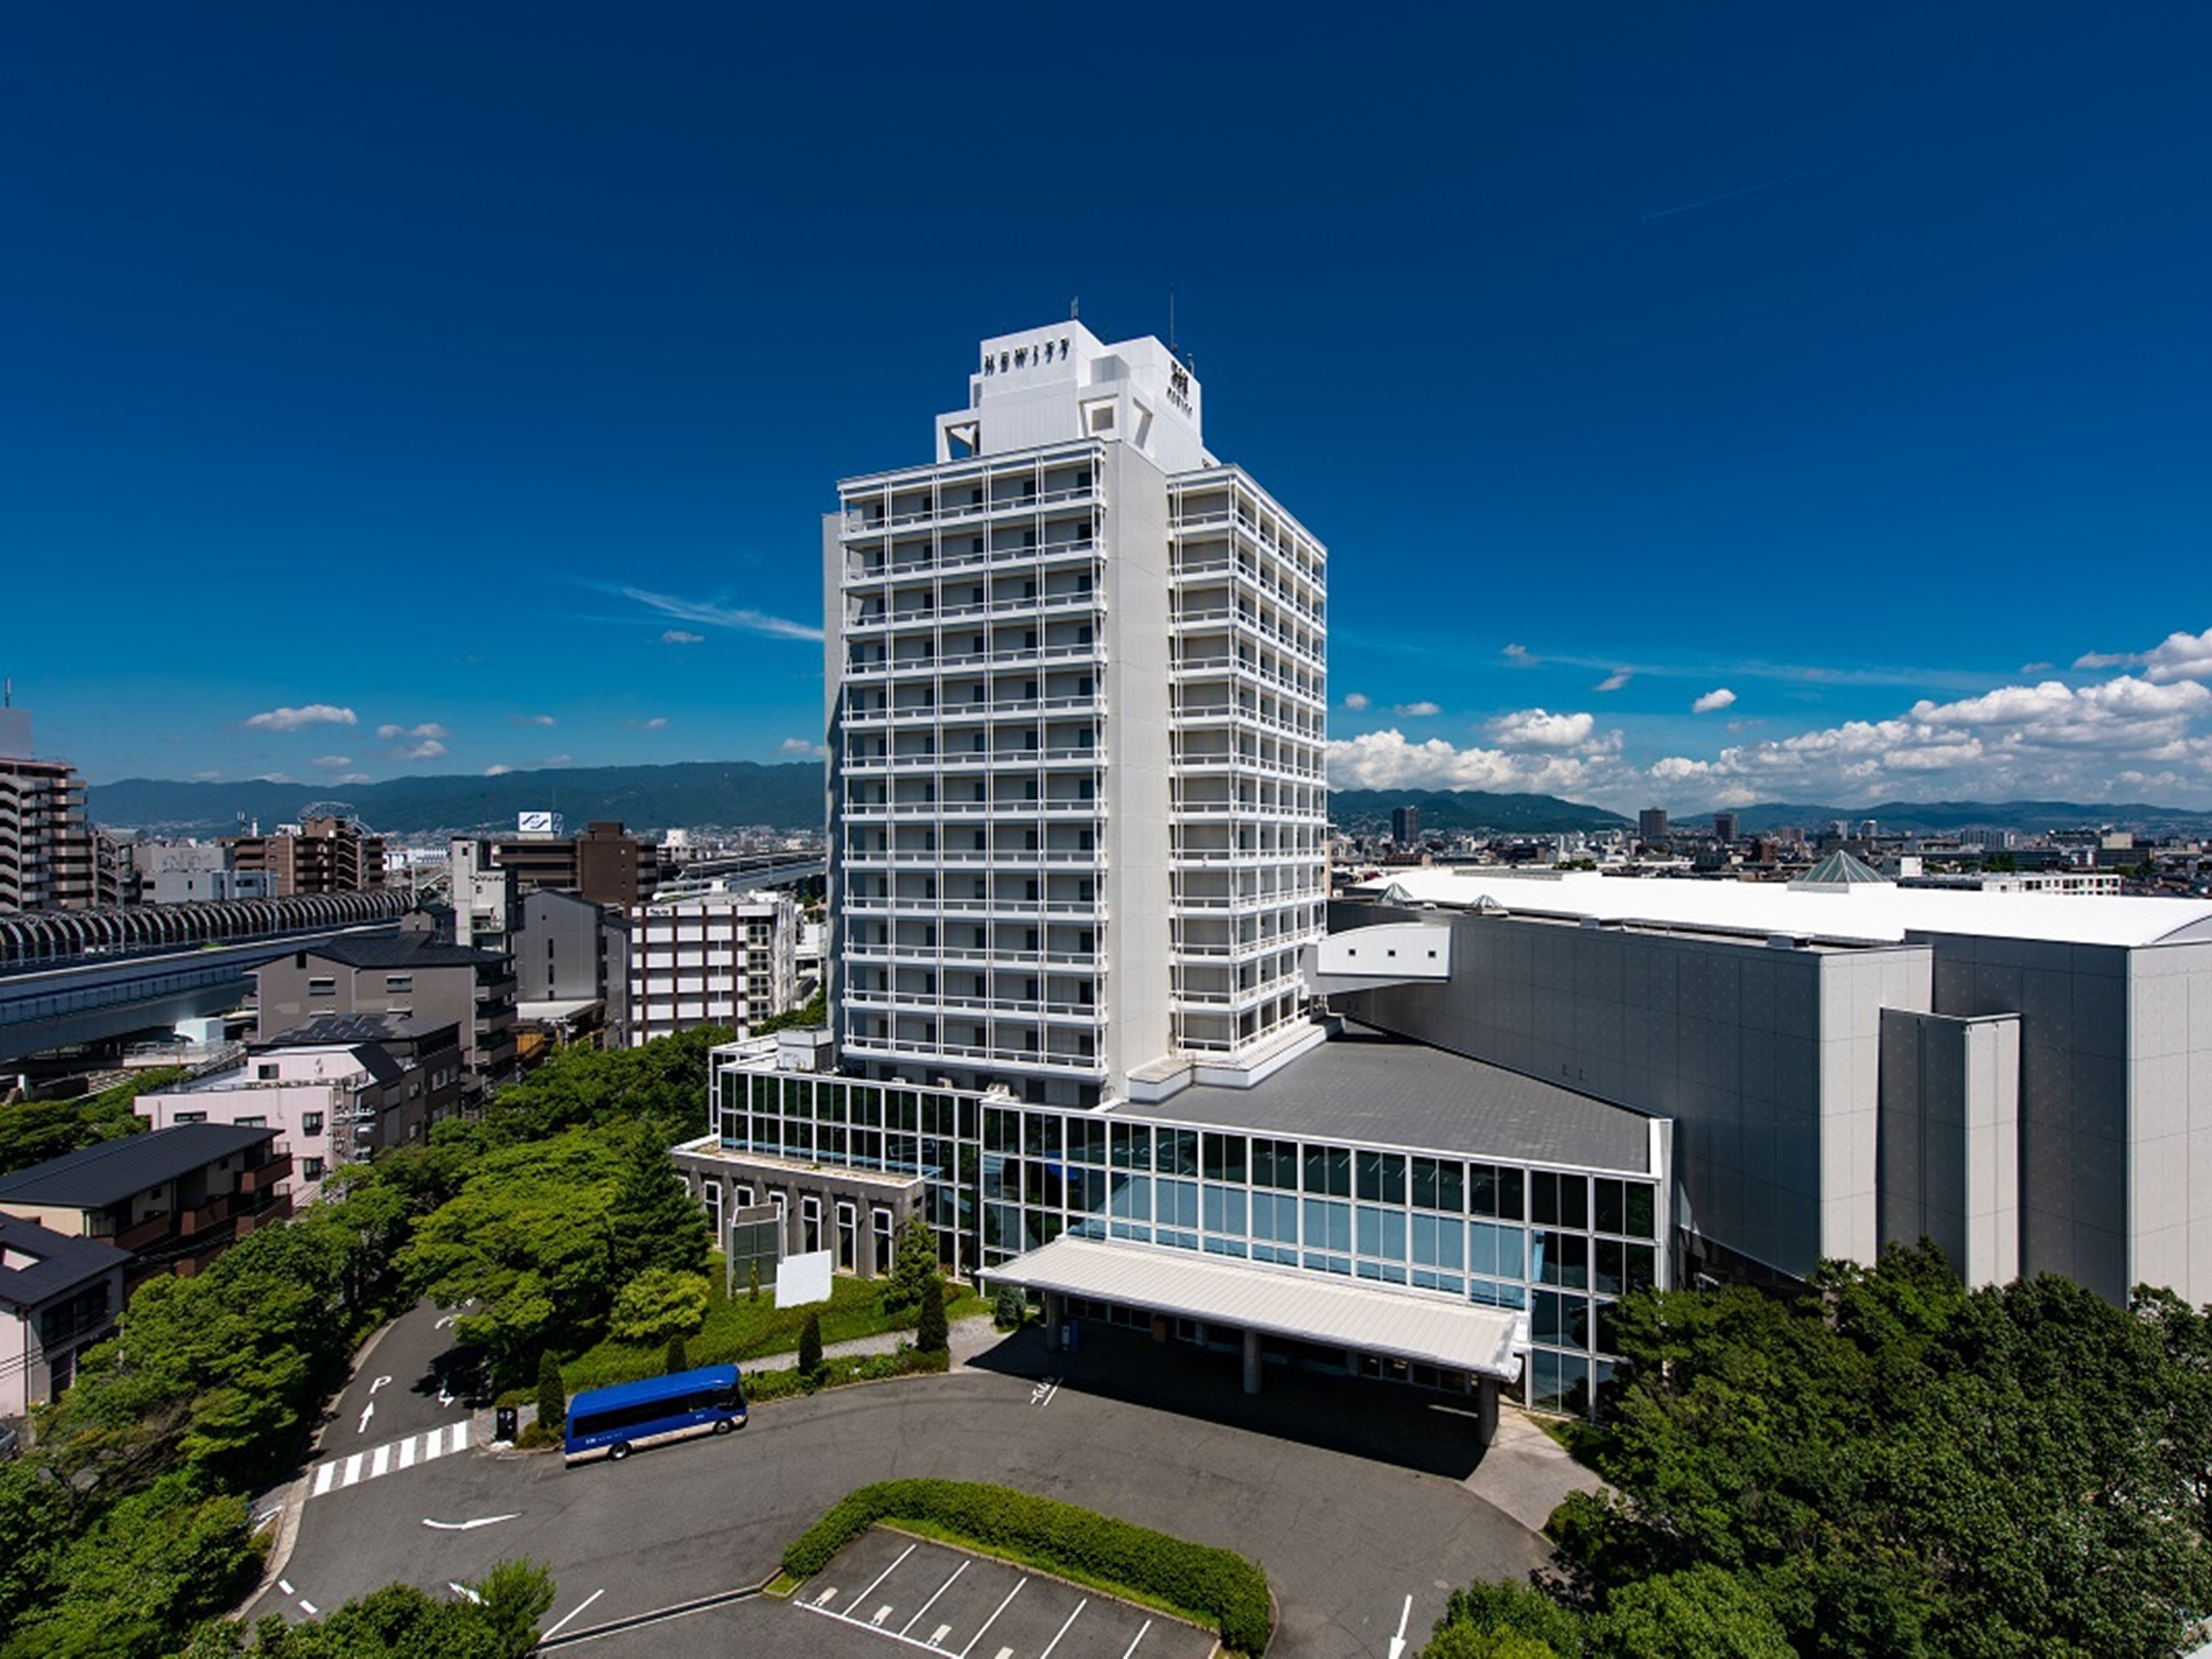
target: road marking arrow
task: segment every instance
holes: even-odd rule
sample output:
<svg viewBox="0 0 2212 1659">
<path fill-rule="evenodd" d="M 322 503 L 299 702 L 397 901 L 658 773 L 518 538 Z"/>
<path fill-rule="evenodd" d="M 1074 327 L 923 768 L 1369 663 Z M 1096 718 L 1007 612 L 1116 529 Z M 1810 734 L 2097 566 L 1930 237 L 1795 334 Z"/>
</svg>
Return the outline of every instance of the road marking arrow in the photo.
<svg viewBox="0 0 2212 1659">
<path fill-rule="evenodd" d="M 357 1433 L 365 1433 L 369 1422 L 374 1414 L 375 1407 L 373 1399 L 364 1406 L 357 1427 Z"/>
<path fill-rule="evenodd" d="M 507 1514 L 471 1519 L 459 1522 L 450 1522 L 425 1518 L 421 1522 L 424 1527 L 434 1529 L 466 1531 L 498 1523 L 518 1517 L 519 1512 Z"/>
<path fill-rule="evenodd" d="M 482 1597 L 476 1590 L 469 1586 L 449 1580 L 449 1589 L 457 1595 L 464 1597 L 471 1602 L 481 1605 Z"/>
<path fill-rule="evenodd" d="M 1406 1598 L 1397 1633 L 1390 1639 L 1388 1659 L 1400 1659 L 1407 1646 L 1406 1632 L 1409 1619 L 1413 1597 L 1409 1593 Z"/>
</svg>

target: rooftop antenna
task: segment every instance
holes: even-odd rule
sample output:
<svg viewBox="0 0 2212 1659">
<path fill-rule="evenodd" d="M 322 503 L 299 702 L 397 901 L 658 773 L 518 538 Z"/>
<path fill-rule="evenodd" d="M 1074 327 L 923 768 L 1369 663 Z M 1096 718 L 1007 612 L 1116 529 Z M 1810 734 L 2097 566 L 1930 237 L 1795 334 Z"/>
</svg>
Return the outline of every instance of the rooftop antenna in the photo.
<svg viewBox="0 0 2212 1659">
<path fill-rule="evenodd" d="M 1079 294 L 1071 298 L 1070 316 L 1070 321 L 1079 320 Z"/>
<path fill-rule="evenodd" d="M 1169 290 L 1169 344 L 1171 356 L 1179 357 L 1179 350 L 1176 338 L 1176 288 L 1171 284 Z"/>
<path fill-rule="evenodd" d="M 0 683 L 0 708 L 12 708 L 12 677 Z"/>
</svg>

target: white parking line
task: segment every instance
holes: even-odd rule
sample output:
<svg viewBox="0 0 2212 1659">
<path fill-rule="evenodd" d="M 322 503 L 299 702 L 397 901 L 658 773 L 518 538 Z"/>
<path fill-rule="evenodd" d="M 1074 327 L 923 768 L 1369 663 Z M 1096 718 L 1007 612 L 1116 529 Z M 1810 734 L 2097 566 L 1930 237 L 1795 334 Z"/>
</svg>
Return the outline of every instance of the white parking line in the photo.
<svg viewBox="0 0 2212 1659">
<path fill-rule="evenodd" d="M 1122 1659 L 1130 1659 L 1135 1653 L 1138 1647 L 1152 1627 L 1152 1621 L 1148 1618 L 1123 1655 Z"/>
<path fill-rule="evenodd" d="M 922 1606 L 901 1630 L 899 1633 L 902 1635 L 908 1632 L 954 1582 L 964 1573 L 970 1563 L 968 1559 L 963 1559 L 954 1572 Z M 933 1643 L 939 1641 L 951 1626 L 939 1626 Z"/>
<path fill-rule="evenodd" d="M 903 1563 L 919 1546 L 912 1543 L 873 1581 L 854 1598 L 853 1607 L 857 1607 L 864 1603 L 871 1594 Z"/>
<path fill-rule="evenodd" d="M 541 1642 L 556 1634 L 605 1593 L 603 1588 L 596 1590 L 552 1626 L 539 1638 Z"/>
<path fill-rule="evenodd" d="M 343 1487 L 353 1486 L 360 1478 L 361 1471 L 366 1454 L 356 1452 L 345 1459 L 338 1485 Z"/>
<path fill-rule="evenodd" d="M 966 1659 L 984 1634 L 1021 1590 L 1028 1580 L 1024 1578 L 1017 1582 L 1010 1592 L 960 1653 L 959 1659 Z"/>
<path fill-rule="evenodd" d="M 304 1598 L 301 1598 L 300 1605 L 310 1617 L 318 1615 L 319 1611 L 316 1605 Z"/>
<path fill-rule="evenodd" d="M 1048 1659 L 1087 1605 L 1087 1597 L 1078 1604 L 1059 1632 L 1039 1656 L 1039 1659 Z"/>
</svg>

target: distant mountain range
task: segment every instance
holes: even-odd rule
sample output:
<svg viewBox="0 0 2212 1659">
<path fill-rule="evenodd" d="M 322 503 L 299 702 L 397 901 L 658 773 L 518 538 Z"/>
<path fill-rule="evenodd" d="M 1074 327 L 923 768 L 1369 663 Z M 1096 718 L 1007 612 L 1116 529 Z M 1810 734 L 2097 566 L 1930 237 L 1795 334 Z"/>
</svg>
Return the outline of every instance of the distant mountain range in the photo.
<svg viewBox="0 0 2212 1659">
<path fill-rule="evenodd" d="M 592 819 L 619 819 L 634 830 L 756 825 L 783 830 L 819 829 L 823 820 L 823 779 L 819 762 L 764 764 L 740 762 L 559 769 L 485 776 L 423 776 L 353 786 L 127 780 L 91 787 L 91 816 L 106 828 L 204 836 L 236 833 L 240 819 L 268 828 L 297 819 L 310 804 L 340 801 L 374 830 L 389 834 L 507 830 L 524 810 L 558 811 L 574 829 Z M 1741 830 L 1748 835 L 1790 825 L 1813 831 L 1835 822 L 1875 820 L 1884 831 L 1941 833 L 1970 827 L 2037 832 L 2102 824 L 2154 834 L 2212 835 L 2212 813 L 2130 803 L 2021 802 L 1888 802 L 1869 806 L 1765 803 L 1736 808 Z M 1345 829 L 1386 826 L 1394 807 L 1415 806 L 1425 831 L 1516 834 L 1604 831 L 1633 823 L 1620 813 L 1547 795 L 1459 790 L 1334 791 L 1331 816 Z M 1709 825 L 1711 814 L 1676 815 L 1680 826 Z"/>
<path fill-rule="evenodd" d="M 1736 809 L 1743 833 L 1759 833 L 1786 825 L 1814 831 L 1843 819 L 1854 826 L 1871 819 L 1882 832 L 1945 833 L 1972 827 L 2028 832 L 2106 826 L 2143 833 L 2193 836 L 2212 833 L 2212 813 L 2139 803 L 2087 803 L 2060 801 L 1962 802 L 1891 802 L 1855 807 L 1764 803 Z M 1711 823 L 1711 814 L 1680 822 Z"/>
<path fill-rule="evenodd" d="M 1419 809 L 1421 830 L 1505 834 L 1606 830 L 1633 823 L 1615 812 L 1542 794 L 1494 793 L 1475 790 L 1443 791 L 1360 790 L 1332 791 L 1330 816 L 1340 827 L 1387 826 L 1394 809 L 1405 805 Z"/>
<path fill-rule="evenodd" d="M 89 815 L 106 828 L 185 835 L 235 834 L 241 817 L 270 830 L 279 822 L 297 822 L 305 806 L 320 802 L 343 802 L 370 829 L 384 833 L 513 831 L 518 812 L 546 809 L 562 813 L 573 831 L 592 819 L 619 819 L 633 830 L 656 830 L 672 827 L 759 825 L 779 829 L 820 828 L 824 817 L 823 773 L 818 761 L 771 764 L 732 762 L 559 769 L 483 776 L 421 776 L 350 786 L 259 782 L 186 782 L 134 779 L 91 787 Z"/>
</svg>

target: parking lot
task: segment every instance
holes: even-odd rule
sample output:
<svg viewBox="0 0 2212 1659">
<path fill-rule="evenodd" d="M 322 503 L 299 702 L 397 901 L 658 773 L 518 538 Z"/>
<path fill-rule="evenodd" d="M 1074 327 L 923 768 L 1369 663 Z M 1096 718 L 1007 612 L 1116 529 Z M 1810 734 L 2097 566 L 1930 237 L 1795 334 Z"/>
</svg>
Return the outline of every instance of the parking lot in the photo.
<svg viewBox="0 0 2212 1659">
<path fill-rule="evenodd" d="M 1215 1646 L 1213 1636 L 1172 1618 L 991 1559 L 883 1529 L 872 1529 L 848 1546 L 823 1571 L 801 1587 L 790 1605 L 793 1616 L 830 1620 L 881 1640 L 887 1656 L 894 1647 L 916 1648 L 956 1659 L 1206 1659 Z"/>
</svg>

